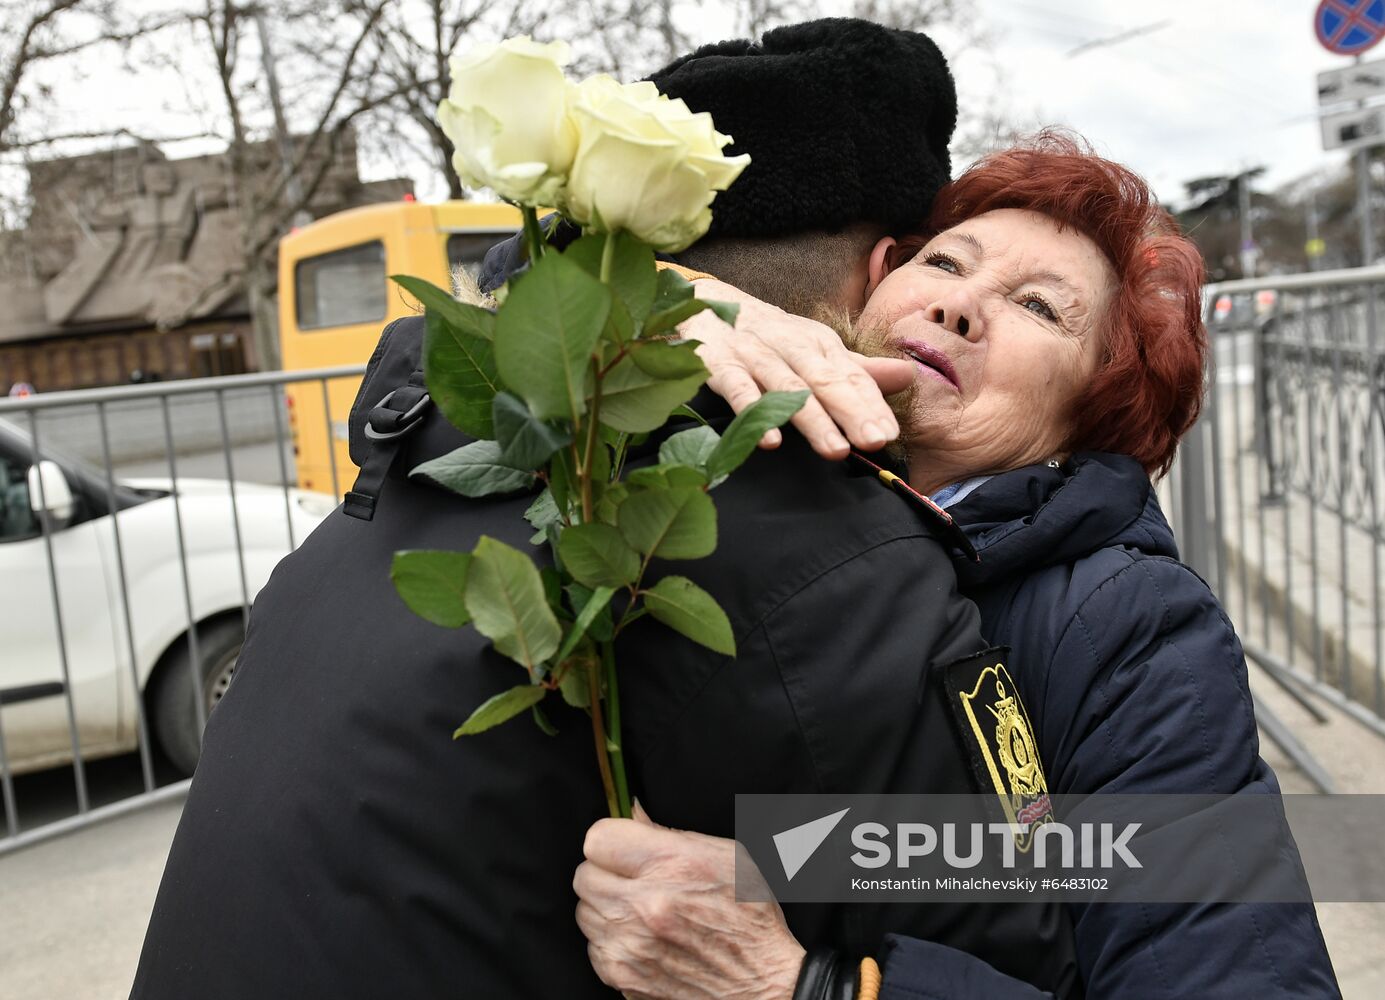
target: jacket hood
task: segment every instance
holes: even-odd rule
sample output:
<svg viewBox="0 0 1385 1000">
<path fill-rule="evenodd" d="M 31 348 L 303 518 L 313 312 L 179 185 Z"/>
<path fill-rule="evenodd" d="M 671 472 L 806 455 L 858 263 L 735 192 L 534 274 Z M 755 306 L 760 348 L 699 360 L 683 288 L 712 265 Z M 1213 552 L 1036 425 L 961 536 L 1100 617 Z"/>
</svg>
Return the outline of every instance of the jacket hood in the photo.
<svg viewBox="0 0 1385 1000">
<path fill-rule="evenodd" d="M 1127 545 L 1149 555 L 1178 556 L 1175 540 L 1145 470 L 1134 460 L 1126 456 L 1096 452 L 1077 452 L 1060 469 L 1038 464 L 996 475 L 948 511 L 965 531 L 979 555 L 979 563 L 956 558 L 959 579 L 964 587 L 987 584 L 1052 565 L 1067 564 L 1111 545 Z"/>
</svg>

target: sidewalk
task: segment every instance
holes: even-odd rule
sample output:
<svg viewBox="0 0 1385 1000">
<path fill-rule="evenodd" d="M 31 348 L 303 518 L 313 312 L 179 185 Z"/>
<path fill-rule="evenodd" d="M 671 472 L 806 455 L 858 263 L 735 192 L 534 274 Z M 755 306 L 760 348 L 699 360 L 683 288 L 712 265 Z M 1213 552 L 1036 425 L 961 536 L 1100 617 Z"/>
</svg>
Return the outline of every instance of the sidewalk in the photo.
<svg viewBox="0 0 1385 1000">
<path fill-rule="evenodd" d="M 1330 721 L 1320 724 L 1264 672 L 1250 665 L 1251 685 L 1255 701 L 1280 717 L 1334 779 L 1338 792 L 1353 794 L 1385 794 L 1385 769 L 1373 765 L 1385 758 L 1385 738 L 1376 735 L 1339 710 L 1318 700 L 1314 702 L 1326 712 Z M 1385 995 L 1385 903 L 1318 903 L 1318 917 L 1345 1000 L 1377 1000 Z M 1303 773 L 1270 741 L 1261 736 L 1261 754 L 1276 771 L 1284 794 L 1309 794 L 1317 791 Z"/>
<path fill-rule="evenodd" d="M 0 995 L 6 1000 L 117 1000 L 128 996 L 153 902 L 181 809 L 181 801 L 173 801 L 0 857 Z"/>
</svg>

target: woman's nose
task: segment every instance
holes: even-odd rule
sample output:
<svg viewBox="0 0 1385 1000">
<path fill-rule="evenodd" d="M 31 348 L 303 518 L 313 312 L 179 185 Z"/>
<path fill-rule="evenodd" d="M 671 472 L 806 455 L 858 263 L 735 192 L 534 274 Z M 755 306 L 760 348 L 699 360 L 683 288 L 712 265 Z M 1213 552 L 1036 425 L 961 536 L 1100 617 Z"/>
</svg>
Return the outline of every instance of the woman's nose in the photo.
<svg viewBox="0 0 1385 1000">
<path fill-rule="evenodd" d="M 946 330 L 968 339 L 975 339 L 980 333 L 979 313 L 974 308 L 970 308 L 968 304 L 955 300 L 949 301 L 941 301 L 934 304 L 928 311 L 928 318 Z"/>
<path fill-rule="evenodd" d="M 958 309 L 954 309 L 950 312 L 941 306 L 935 306 L 931 317 L 932 321 L 943 327 L 964 337 L 968 334 L 970 325 L 969 320 Z"/>
</svg>

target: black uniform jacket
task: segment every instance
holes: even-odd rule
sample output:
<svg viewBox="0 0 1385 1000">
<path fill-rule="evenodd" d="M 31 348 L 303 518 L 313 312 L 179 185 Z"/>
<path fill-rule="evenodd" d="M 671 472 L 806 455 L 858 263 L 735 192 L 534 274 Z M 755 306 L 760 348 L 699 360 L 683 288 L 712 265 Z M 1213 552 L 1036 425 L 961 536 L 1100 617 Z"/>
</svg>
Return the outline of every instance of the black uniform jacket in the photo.
<svg viewBox="0 0 1385 1000">
<path fill-rule="evenodd" d="M 402 549 L 469 550 L 483 533 L 525 549 L 532 531 L 521 515 L 533 497 L 469 500 L 405 478 L 415 465 L 467 441 L 430 409 L 384 477 L 372 520 L 335 511 L 276 571 L 256 601 L 233 685 L 209 720 L 201 759 L 164 875 L 133 989 L 137 1000 L 436 997 L 580 998 L 613 996 L 594 976 L 575 918 L 571 881 L 587 826 L 605 813 L 588 718 L 553 698 L 544 704 L 559 733 L 549 737 L 523 716 L 484 734 L 452 741 L 454 728 L 484 699 L 522 681 L 522 672 L 472 629 L 446 630 L 411 615 L 388 579 L 391 556 Z M 930 669 L 984 650 L 976 607 L 958 595 L 945 529 L 872 476 L 821 460 L 791 431 L 781 450 L 758 453 L 713 494 L 719 513 L 719 548 L 707 559 L 664 568 L 689 575 L 719 599 L 734 626 L 738 658 L 713 654 L 647 619 L 626 632 L 618 649 L 626 751 L 635 790 L 657 821 L 731 836 L 735 792 L 977 790 Z M 890 930 L 966 948 L 1009 975 L 1067 994 L 1074 989 L 1070 922 L 1058 906 L 963 907 L 933 905 L 923 908 L 791 907 L 790 925 L 805 943 L 836 943 L 858 955 L 872 952 Z M 406 318 L 386 330 L 352 415 L 353 457 L 361 463 L 370 447 L 362 432 L 369 408 L 417 367 L 423 322 Z M 730 412 L 708 395 L 696 401 L 717 427 L 729 423 Z"/>
</svg>

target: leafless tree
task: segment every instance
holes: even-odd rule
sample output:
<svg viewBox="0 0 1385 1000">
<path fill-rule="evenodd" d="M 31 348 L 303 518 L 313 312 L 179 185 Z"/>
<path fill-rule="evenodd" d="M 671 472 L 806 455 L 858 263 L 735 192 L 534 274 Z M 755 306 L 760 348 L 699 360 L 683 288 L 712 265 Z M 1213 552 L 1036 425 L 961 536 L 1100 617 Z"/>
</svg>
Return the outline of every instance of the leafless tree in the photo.
<svg viewBox="0 0 1385 1000">
<path fill-rule="evenodd" d="M 372 114 L 368 138 L 374 152 L 399 164 L 426 162 L 445 182 L 449 198 L 469 195 L 450 166 L 453 149 L 436 122 L 436 108 L 448 91 L 448 56 L 469 45 L 521 33 L 545 40 L 562 37 L 574 45 L 574 73 L 608 72 L 627 80 L 640 78 L 679 55 L 722 37 L 757 37 L 775 26 L 821 16 L 851 15 L 914 31 L 948 26 L 954 51 L 984 43 L 980 29 L 961 24 L 959 0 L 760 0 L 728 0 L 711 8 L 691 0 L 577 0 L 561 8 L 538 0 L 398 0 L 380 21 L 383 55 L 380 67 L 397 96 L 379 113 Z M 997 108 L 991 108 L 987 128 L 1003 117 Z M 708 14 L 721 13 L 709 22 L 720 27 L 708 28 Z"/>
<path fill-rule="evenodd" d="M 129 129 L 66 131 L 56 125 L 46 105 L 51 95 L 49 87 L 35 78 L 35 71 L 47 64 L 68 61 L 98 46 L 128 46 L 136 40 L 165 29 L 182 18 L 178 13 L 142 14 L 132 5 L 113 0 L 0 0 L 0 152 L 49 146 L 71 140 L 87 140 L 120 134 L 134 136 Z"/>
<path fill-rule="evenodd" d="M 226 143 L 232 196 L 240 223 L 242 267 L 261 367 L 278 367 L 279 355 L 275 308 L 277 241 L 311 205 L 331 172 L 345 143 L 354 138 L 353 127 L 363 116 L 399 97 L 399 91 L 381 71 L 385 54 L 381 30 L 390 0 L 263 0 L 254 4 L 231 0 L 202 0 L 189 17 L 188 48 L 166 59 L 183 74 L 198 74 L 210 67 L 217 101 L 202 109 Z"/>
</svg>

